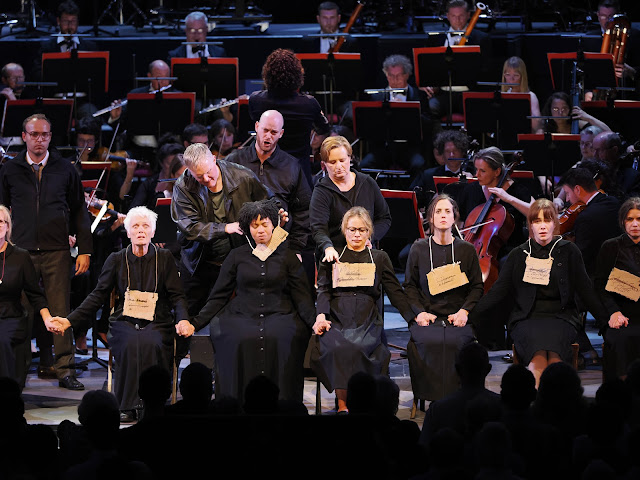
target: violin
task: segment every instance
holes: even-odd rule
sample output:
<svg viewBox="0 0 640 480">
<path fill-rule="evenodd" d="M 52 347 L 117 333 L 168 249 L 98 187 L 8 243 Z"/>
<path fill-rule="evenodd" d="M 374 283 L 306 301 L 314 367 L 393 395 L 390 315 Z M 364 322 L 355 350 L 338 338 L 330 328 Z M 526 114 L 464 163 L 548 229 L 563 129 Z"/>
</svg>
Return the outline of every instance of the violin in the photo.
<svg viewBox="0 0 640 480">
<path fill-rule="evenodd" d="M 126 167 L 127 160 L 135 160 L 137 163 L 137 168 L 146 169 L 151 169 L 150 163 L 139 160 L 130 158 L 127 151 L 116 151 L 109 154 L 109 150 L 105 147 L 100 147 L 97 152 L 97 155 L 100 161 L 111 161 L 111 170 L 117 171 Z"/>
<path fill-rule="evenodd" d="M 484 205 L 479 205 L 473 209 L 467 217 L 463 228 L 464 240 L 474 245 L 479 259 L 486 293 L 498 278 L 498 260 L 497 255 L 501 247 L 506 243 L 513 232 L 515 225 L 515 221 L 512 215 L 508 213 L 505 207 L 495 202 L 496 194 L 491 194 Z M 501 188 L 513 169 L 524 162 L 519 158 L 509 164 L 503 172 L 496 186 Z"/>
<path fill-rule="evenodd" d="M 105 222 L 109 221 L 113 217 L 118 217 L 119 212 L 115 211 L 112 203 L 105 200 L 94 198 L 87 205 L 89 212 L 93 218 L 97 218 L 105 204 L 107 205 L 104 215 L 100 218 L 100 222 Z"/>
<path fill-rule="evenodd" d="M 559 219 L 559 234 L 566 240 L 574 241 L 573 228 L 578 215 L 587 207 L 586 202 L 578 201 L 565 209 L 558 217 Z M 596 179 L 596 185 L 600 187 L 602 180 L 600 179 Z M 598 191 L 606 195 L 605 191 L 599 188 Z"/>
</svg>

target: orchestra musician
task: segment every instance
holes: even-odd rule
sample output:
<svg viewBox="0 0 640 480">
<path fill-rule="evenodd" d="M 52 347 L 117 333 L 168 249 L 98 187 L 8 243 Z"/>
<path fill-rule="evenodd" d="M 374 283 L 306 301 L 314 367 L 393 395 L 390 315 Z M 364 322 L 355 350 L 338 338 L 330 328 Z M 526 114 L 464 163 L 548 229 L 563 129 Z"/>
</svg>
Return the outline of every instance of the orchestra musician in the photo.
<svg viewBox="0 0 640 480">
<path fill-rule="evenodd" d="M 171 58 L 189 58 L 212 57 L 225 57 L 226 53 L 223 47 L 215 45 L 207 45 L 208 21 L 206 14 L 199 11 L 193 11 L 184 18 L 186 42 L 191 43 L 201 43 L 201 45 L 182 45 L 168 52 L 167 64 L 171 66 Z"/>
<path fill-rule="evenodd" d="M 595 275 L 595 288 L 609 316 L 608 322 L 602 325 L 603 335 L 603 373 L 605 381 L 620 377 L 625 379 L 628 366 L 635 360 L 640 358 L 640 345 L 637 340 L 640 327 L 640 313 L 637 295 L 637 281 L 635 289 L 625 288 L 625 275 L 634 280 L 640 277 L 639 243 L 640 239 L 640 198 L 632 197 L 623 203 L 618 216 L 620 226 L 624 231 L 621 235 L 605 241 L 598 254 Z M 634 285 L 628 281 L 626 285 Z"/>
<path fill-rule="evenodd" d="M 329 1 L 319 3 L 316 19 L 320 27 L 320 33 L 325 34 L 332 34 L 339 33 L 339 29 L 341 17 L 340 8 L 335 2 Z M 336 41 L 338 37 L 320 37 L 319 53 L 328 53 L 330 49 Z"/>
<path fill-rule="evenodd" d="M 507 93 L 529 93 L 531 98 L 531 116 L 540 116 L 540 107 L 537 95 L 529 89 L 528 77 L 526 65 L 522 59 L 516 56 L 507 59 L 503 64 L 502 79 L 502 83 L 518 84 L 515 86 L 501 85 L 501 91 Z M 539 130 L 540 119 L 531 119 L 533 134 Z"/>
<path fill-rule="evenodd" d="M 452 236 L 452 228 L 459 219 L 459 213 L 456 202 L 445 193 L 433 198 L 427 210 L 427 216 L 432 234 L 426 239 L 419 239 L 412 246 L 409 254 L 403 286 L 416 318 L 408 324 L 411 335 L 407 348 L 412 388 L 415 399 L 438 400 L 458 389 L 458 378 L 454 367 L 456 355 L 463 346 L 474 341 L 474 333 L 467 317 L 483 294 L 483 281 L 477 254 L 473 245 Z"/>
<path fill-rule="evenodd" d="M 604 131 L 610 131 L 610 129 L 605 123 L 590 115 L 583 110 L 578 106 L 573 106 L 569 95 L 564 92 L 554 92 L 547 100 L 542 110 L 542 116 L 563 117 L 555 119 L 548 119 L 539 129 L 537 133 L 554 133 L 571 134 L 573 121 L 578 121 L 579 131 L 581 131 L 589 125 L 596 126 Z"/>
<path fill-rule="evenodd" d="M 0 118 L 4 118 L 4 114 L 6 102 L 10 100 L 16 100 L 22 98 L 32 98 L 27 89 L 27 95 L 23 95 L 24 91 L 24 87 L 19 84 L 25 81 L 25 76 L 23 68 L 20 64 L 14 63 L 7 63 L 2 68 L 0 72 Z M 13 145 L 22 145 L 22 139 L 19 137 L 0 137 L 0 146 L 7 147 Z"/>
<path fill-rule="evenodd" d="M 542 372 L 550 364 L 571 359 L 571 344 L 576 338 L 581 327 L 580 315 L 575 299 L 577 294 L 597 320 L 601 320 L 604 315 L 602 307 L 596 296 L 582 259 L 579 248 L 573 243 L 553 235 L 558 227 L 558 214 L 552 202 L 547 199 L 538 199 L 532 204 L 528 216 L 530 239 L 512 250 L 500 271 L 499 277 L 490 290 L 478 303 L 472 314 L 473 324 L 481 324 L 486 318 L 486 311 L 513 297 L 516 306 L 510 312 L 508 329 L 518 355 L 533 373 L 538 387 Z"/>
<path fill-rule="evenodd" d="M 183 130 L 181 137 L 183 143 L 183 147 L 186 149 L 190 144 L 198 143 L 209 144 L 209 133 L 207 129 L 204 125 L 197 123 L 193 123 L 186 126 Z"/>
<path fill-rule="evenodd" d="M 235 142 L 236 129 L 232 123 L 224 119 L 218 119 L 211 124 L 211 134 L 212 142 L 211 146 L 212 152 L 217 158 L 222 159 L 237 149 L 240 145 Z"/>
<path fill-rule="evenodd" d="M 622 140 L 617 133 L 609 131 L 604 131 L 594 136 L 592 145 L 596 155 L 597 160 L 608 165 L 611 171 L 613 177 L 626 198 L 633 196 L 640 196 L 640 172 L 632 167 L 631 162 L 625 161 Z"/>
<path fill-rule="evenodd" d="M 61 36 L 54 36 L 44 41 L 41 45 L 41 53 L 67 52 L 71 50 L 86 51 L 94 51 L 98 50 L 96 43 L 85 38 L 77 36 L 78 30 L 80 9 L 74 1 L 70 0 L 65 0 L 58 5 L 56 20 Z"/>
</svg>

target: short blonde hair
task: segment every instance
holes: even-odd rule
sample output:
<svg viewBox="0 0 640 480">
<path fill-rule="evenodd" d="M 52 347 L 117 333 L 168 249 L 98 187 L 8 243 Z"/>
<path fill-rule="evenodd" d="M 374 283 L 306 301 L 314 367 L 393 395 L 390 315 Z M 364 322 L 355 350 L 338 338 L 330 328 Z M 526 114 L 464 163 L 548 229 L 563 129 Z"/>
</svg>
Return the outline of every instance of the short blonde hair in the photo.
<svg viewBox="0 0 640 480">
<path fill-rule="evenodd" d="M 361 219 L 365 225 L 369 232 L 369 238 L 373 237 L 374 226 L 369 213 L 367 209 L 363 207 L 359 206 L 355 206 L 348 210 L 344 215 L 342 220 L 341 229 L 342 233 L 346 236 L 346 231 L 348 223 L 351 218 L 357 217 Z"/>
<path fill-rule="evenodd" d="M 322 162 L 327 162 L 331 151 L 334 149 L 344 147 L 347 153 L 350 157 L 352 154 L 352 148 L 350 143 L 345 137 L 341 136 L 328 136 L 323 142 L 320 148 L 320 154 Z"/>
<path fill-rule="evenodd" d="M 541 210 L 543 213 L 543 217 L 545 221 L 552 221 L 554 224 L 554 232 L 559 232 L 559 219 L 557 209 L 553 202 L 545 198 L 541 198 L 534 201 L 529 210 L 527 217 L 530 236 L 532 235 L 531 224 L 534 220 L 538 219 Z"/>
<path fill-rule="evenodd" d="M 12 220 L 11 215 L 9 209 L 5 206 L 0 204 L 0 219 L 5 220 L 7 224 L 7 229 L 5 239 L 8 243 L 11 243 L 12 225 Z"/>
<path fill-rule="evenodd" d="M 195 169 L 205 161 L 208 155 L 206 155 L 211 153 L 207 145 L 200 143 L 194 143 L 187 147 L 183 154 L 183 160 L 186 167 L 191 170 Z"/>
<path fill-rule="evenodd" d="M 135 217 L 140 217 L 145 219 L 149 222 L 153 230 L 155 233 L 158 215 L 157 213 L 151 210 L 144 206 L 139 206 L 130 209 L 125 218 L 124 223 L 125 230 L 129 233 L 130 231 L 132 220 Z"/>
</svg>

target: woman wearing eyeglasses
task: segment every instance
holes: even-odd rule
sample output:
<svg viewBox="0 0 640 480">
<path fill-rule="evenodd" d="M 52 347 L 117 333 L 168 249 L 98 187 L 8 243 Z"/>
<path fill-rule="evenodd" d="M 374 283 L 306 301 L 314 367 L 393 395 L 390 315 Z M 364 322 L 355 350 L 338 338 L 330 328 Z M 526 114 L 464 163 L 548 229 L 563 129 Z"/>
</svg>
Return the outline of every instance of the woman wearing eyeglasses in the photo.
<svg viewBox="0 0 640 480">
<path fill-rule="evenodd" d="M 390 258 L 384 251 L 373 250 L 367 246 L 375 228 L 366 209 L 362 207 L 353 207 L 346 212 L 342 220 L 342 231 L 346 239 L 346 245 L 339 253 L 339 260 L 335 264 L 321 263 L 318 273 L 317 315 L 313 330 L 316 335 L 311 340 L 310 365 L 329 392 L 335 390 L 338 403 L 338 413 L 347 412 L 347 384 L 352 375 L 358 372 L 364 372 L 374 375 L 388 373 L 390 353 L 384 339 L 384 321 L 377 308 L 382 286 L 392 305 L 397 308 L 409 324 L 415 317 L 402 288 L 395 275 Z"/>
<path fill-rule="evenodd" d="M 555 92 L 548 98 L 542 111 L 542 117 L 546 116 L 559 117 L 556 119 L 550 119 L 546 122 L 543 121 L 544 127 L 537 131 L 540 133 L 556 133 L 571 134 L 572 126 L 572 121 L 577 119 L 579 123 L 579 131 L 581 131 L 589 125 L 593 125 L 598 127 L 605 131 L 610 131 L 610 128 L 603 122 L 585 112 L 578 106 L 572 106 L 570 97 L 564 92 Z"/>
</svg>

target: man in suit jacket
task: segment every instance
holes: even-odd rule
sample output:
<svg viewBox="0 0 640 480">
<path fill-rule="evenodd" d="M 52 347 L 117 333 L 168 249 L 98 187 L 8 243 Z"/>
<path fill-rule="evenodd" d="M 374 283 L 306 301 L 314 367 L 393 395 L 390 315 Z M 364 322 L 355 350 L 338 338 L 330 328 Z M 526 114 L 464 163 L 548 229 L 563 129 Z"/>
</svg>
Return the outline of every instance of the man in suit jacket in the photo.
<svg viewBox="0 0 640 480">
<path fill-rule="evenodd" d="M 606 164 L 611 168 L 612 176 L 624 194 L 626 198 L 640 195 L 640 172 L 632 167 L 628 164 L 623 164 L 621 156 L 624 152 L 621 138 L 617 133 L 609 131 L 598 133 L 594 138 L 592 144 L 596 159 Z"/>
<path fill-rule="evenodd" d="M 57 36 L 49 38 L 41 44 L 41 53 L 66 52 L 71 50 L 92 51 L 97 51 L 97 46 L 95 42 L 76 36 L 79 24 L 78 18 L 79 14 L 79 7 L 71 0 L 66 0 L 59 5 L 57 12 L 57 24 L 61 33 L 68 36 Z"/>
<path fill-rule="evenodd" d="M 383 92 L 372 95 L 372 100 L 377 101 L 402 102 L 413 101 L 420 102 L 422 131 L 422 139 L 416 139 L 412 142 L 406 143 L 395 143 L 392 138 L 389 144 L 386 140 L 385 135 L 381 135 L 380 142 L 370 146 L 370 151 L 363 159 L 360 166 L 364 168 L 391 168 L 396 166 L 408 171 L 413 178 L 422 170 L 427 163 L 432 163 L 433 153 L 433 132 L 440 125 L 434 126 L 430 113 L 427 95 L 416 87 L 409 85 L 408 80 L 413 71 L 412 62 L 405 55 L 391 55 L 383 61 L 383 71 L 387 79 L 389 89 L 404 89 L 404 92 Z"/>
<path fill-rule="evenodd" d="M 471 15 L 469 4 L 464 0 L 450 0 L 447 4 L 447 17 L 450 27 L 446 34 L 429 36 L 427 42 L 427 47 L 458 45 L 463 36 L 456 32 L 465 32 Z M 480 81 L 490 74 L 491 42 L 488 34 L 474 28 L 471 33 L 466 39 L 466 45 L 479 45 L 482 58 L 479 75 Z M 439 118 L 448 113 L 449 109 L 449 93 L 444 88 L 424 87 L 424 91 L 428 94 L 430 107 L 435 117 Z M 462 113 L 462 92 L 474 85 L 457 86 L 453 85 L 452 108 L 453 113 Z"/>
<path fill-rule="evenodd" d="M 171 66 L 171 58 L 188 58 L 211 57 L 225 57 L 226 53 L 223 47 L 206 44 L 208 30 L 207 17 L 204 13 L 196 11 L 191 13 L 185 17 L 185 26 L 186 42 L 193 43 L 203 43 L 200 45 L 182 45 L 168 52 L 167 64 Z"/>
</svg>

